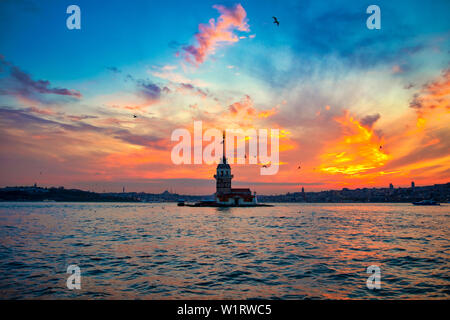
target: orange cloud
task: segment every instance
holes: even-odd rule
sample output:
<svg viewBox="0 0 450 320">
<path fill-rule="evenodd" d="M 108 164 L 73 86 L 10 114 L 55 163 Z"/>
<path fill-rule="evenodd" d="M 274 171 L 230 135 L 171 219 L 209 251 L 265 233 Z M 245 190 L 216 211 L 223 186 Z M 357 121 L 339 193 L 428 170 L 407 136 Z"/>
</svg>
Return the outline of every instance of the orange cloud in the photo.
<svg viewBox="0 0 450 320">
<path fill-rule="evenodd" d="M 415 95 L 414 98 L 410 104 L 410 107 L 415 109 L 418 116 L 417 123 L 417 127 L 422 127 L 426 124 L 426 119 L 432 112 L 435 116 L 437 114 L 450 112 L 450 68 L 444 71 L 442 78 L 425 85 L 420 92 Z"/>
<path fill-rule="evenodd" d="M 266 118 L 271 116 L 277 113 L 279 111 L 275 108 L 272 108 L 272 109 L 264 111 L 259 112 L 257 115 L 258 117 L 262 118 Z"/>
<path fill-rule="evenodd" d="M 389 158 L 387 154 L 383 152 L 381 139 L 373 131 L 371 127 L 363 125 L 346 111 L 344 116 L 333 119 L 340 124 L 343 135 L 336 140 L 326 144 L 324 153 L 319 157 L 322 162 L 319 170 L 325 173 L 336 174 L 344 174 L 349 175 L 358 174 L 383 166 Z"/>
<path fill-rule="evenodd" d="M 231 43 L 238 42 L 240 38 L 234 33 L 234 30 L 249 32 L 249 27 L 247 23 L 246 12 L 240 3 L 231 8 L 220 5 L 214 5 L 213 7 L 218 10 L 221 14 L 217 20 L 217 22 L 213 19 L 209 19 L 209 24 L 199 24 L 199 31 L 195 36 L 198 43 L 197 46 L 191 45 L 184 47 L 185 55 L 185 60 L 191 64 L 198 65 L 204 62 L 207 56 L 214 53 L 215 49 L 219 43 Z"/>
<path fill-rule="evenodd" d="M 449 151 L 450 132 L 448 126 L 450 119 L 450 70 L 445 70 L 441 77 L 423 86 L 414 96 L 410 104 L 416 114 L 405 114 L 392 125 L 382 129 L 385 133 L 383 138 L 379 137 L 378 131 L 372 128 L 380 117 L 379 113 L 370 115 L 357 120 L 347 112 L 344 116 L 333 119 L 339 124 L 341 134 L 338 138 L 326 143 L 323 151 L 319 156 L 321 163 L 318 172 L 329 174 L 339 174 L 340 183 L 364 183 L 364 185 L 376 183 L 385 185 L 389 182 L 407 184 L 412 180 L 424 184 L 443 182 L 448 181 L 450 155 Z M 391 153 L 386 150 L 396 151 Z"/>
<path fill-rule="evenodd" d="M 241 101 L 233 103 L 229 107 L 230 112 L 235 115 L 244 109 L 250 108 L 253 106 L 253 102 L 250 96 L 246 95 Z"/>
<path fill-rule="evenodd" d="M 230 105 L 228 108 L 232 116 L 239 116 L 244 118 L 251 119 L 255 117 L 260 118 L 267 118 L 277 113 L 279 108 L 273 108 L 269 110 L 265 110 L 261 111 L 258 110 L 253 107 L 254 103 L 250 96 L 246 95 L 243 99 Z"/>
<path fill-rule="evenodd" d="M 437 180 L 443 180 L 448 179 L 450 158 L 449 150 L 450 132 L 448 125 L 450 121 L 450 69 L 446 69 L 438 79 L 423 86 L 421 90 L 415 94 L 409 106 L 415 110 L 416 116 L 407 120 L 406 126 L 407 130 L 393 135 L 388 140 L 391 149 L 395 149 L 395 157 L 387 164 L 387 169 L 401 169 L 404 174 L 415 179 L 420 177 L 422 181 L 429 183 L 436 183 Z M 408 122 L 414 123 L 408 126 Z"/>
</svg>

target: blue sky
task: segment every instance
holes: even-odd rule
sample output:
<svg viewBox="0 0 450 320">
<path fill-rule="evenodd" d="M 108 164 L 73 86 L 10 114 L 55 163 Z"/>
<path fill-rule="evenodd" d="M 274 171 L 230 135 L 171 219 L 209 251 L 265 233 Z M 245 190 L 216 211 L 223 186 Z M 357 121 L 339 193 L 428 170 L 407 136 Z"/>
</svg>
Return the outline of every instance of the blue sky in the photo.
<svg viewBox="0 0 450 320">
<path fill-rule="evenodd" d="M 103 71 L 105 65 L 123 67 L 145 63 L 163 63 L 172 59 L 174 52 L 173 45 L 189 43 L 200 21 L 206 22 L 216 14 L 212 7 L 217 1 L 107 1 L 76 1 L 82 12 L 82 30 L 70 31 L 65 27 L 66 9 L 73 2 L 67 1 L 1 1 L 2 12 L 0 21 L 1 35 L 0 50 L 5 56 L 14 58 L 14 62 L 26 69 L 43 77 L 57 80 L 92 77 Z M 258 35 L 254 42 L 276 50 L 288 45 L 298 56 L 315 57 L 335 53 L 362 67 L 385 61 L 397 54 L 400 48 L 425 45 L 430 36 L 438 36 L 450 31 L 450 23 L 448 17 L 450 6 L 448 1 L 377 1 L 382 10 L 382 29 L 378 31 L 368 30 L 365 26 L 366 17 L 365 10 L 373 1 L 341 1 L 243 1 L 251 26 L 251 31 Z M 245 43 L 228 57 L 232 62 L 240 59 L 246 50 L 252 50 L 253 43 Z M 271 15 L 279 17 L 283 27 L 283 34 L 272 32 Z M 254 67 L 258 68 L 266 62 L 263 54 L 254 58 Z M 235 3 L 231 1 L 223 1 L 225 5 Z"/>
</svg>

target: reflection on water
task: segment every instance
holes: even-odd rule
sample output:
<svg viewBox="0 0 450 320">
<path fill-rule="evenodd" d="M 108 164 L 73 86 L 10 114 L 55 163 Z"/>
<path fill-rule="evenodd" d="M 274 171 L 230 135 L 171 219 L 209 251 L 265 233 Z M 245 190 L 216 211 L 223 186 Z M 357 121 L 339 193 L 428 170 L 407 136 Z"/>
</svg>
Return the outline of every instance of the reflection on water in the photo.
<svg viewBox="0 0 450 320">
<path fill-rule="evenodd" d="M 7 299 L 37 298 L 41 299 L 64 298 L 103 299 L 245 299 L 249 298 L 292 299 L 310 298 L 315 299 L 346 298 L 369 299 L 446 298 L 450 297 L 449 232 L 450 206 L 432 207 L 417 207 L 407 204 L 279 204 L 270 208 L 200 208 L 178 207 L 174 204 L 64 203 L 0 203 L 0 298 Z M 71 264 L 77 264 L 81 269 L 81 291 L 71 291 L 66 288 L 66 268 Z M 381 290 L 373 291 L 366 288 L 366 267 L 377 264 L 381 269 Z"/>
</svg>

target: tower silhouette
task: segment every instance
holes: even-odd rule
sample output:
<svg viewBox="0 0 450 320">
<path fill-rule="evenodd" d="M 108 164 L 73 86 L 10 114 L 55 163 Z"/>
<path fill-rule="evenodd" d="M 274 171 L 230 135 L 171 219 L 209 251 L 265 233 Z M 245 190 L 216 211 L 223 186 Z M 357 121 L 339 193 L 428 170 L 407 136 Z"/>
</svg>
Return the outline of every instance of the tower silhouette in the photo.
<svg viewBox="0 0 450 320">
<path fill-rule="evenodd" d="M 227 194 L 231 194 L 231 181 L 233 177 L 231 173 L 231 168 L 227 161 L 225 150 L 226 150 L 225 145 L 225 131 L 223 131 L 223 138 L 222 142 L 223 146 L 223 155 L 221 160 L 217 167 L 214 177 L 216 180 L 216 195 Z"/>
</svg>

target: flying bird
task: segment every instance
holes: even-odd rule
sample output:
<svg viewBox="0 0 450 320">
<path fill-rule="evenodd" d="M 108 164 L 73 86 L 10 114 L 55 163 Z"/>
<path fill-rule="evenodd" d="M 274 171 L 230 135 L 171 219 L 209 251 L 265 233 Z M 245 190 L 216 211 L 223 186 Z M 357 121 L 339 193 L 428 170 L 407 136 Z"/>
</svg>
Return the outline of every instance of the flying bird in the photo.
<svg viewBox="0 0 450 320">
<path fill-rule="evenodd" d="M 137 116 L 135 115 L 133 115 L 133 118 L 137 118 Z"/>
<path fill-rule="evenodd" d="M 301 169 L 301 165 L 300 167 L 299 165 L 297 169 Z"/>
<path fill-rule="evenodd" d="M 270 163 L 269 161 L 268 163 L 261 166 L 264 168 L 268 168 L 268 166 Z"/>
<path fill-rule="evenodd" d="M 279 26 L 279 22 L 277 18 L 274 16 L 273 17 L 274 21 L 272 22 L 278 25 L 276 26 Z"/>
</svg>

